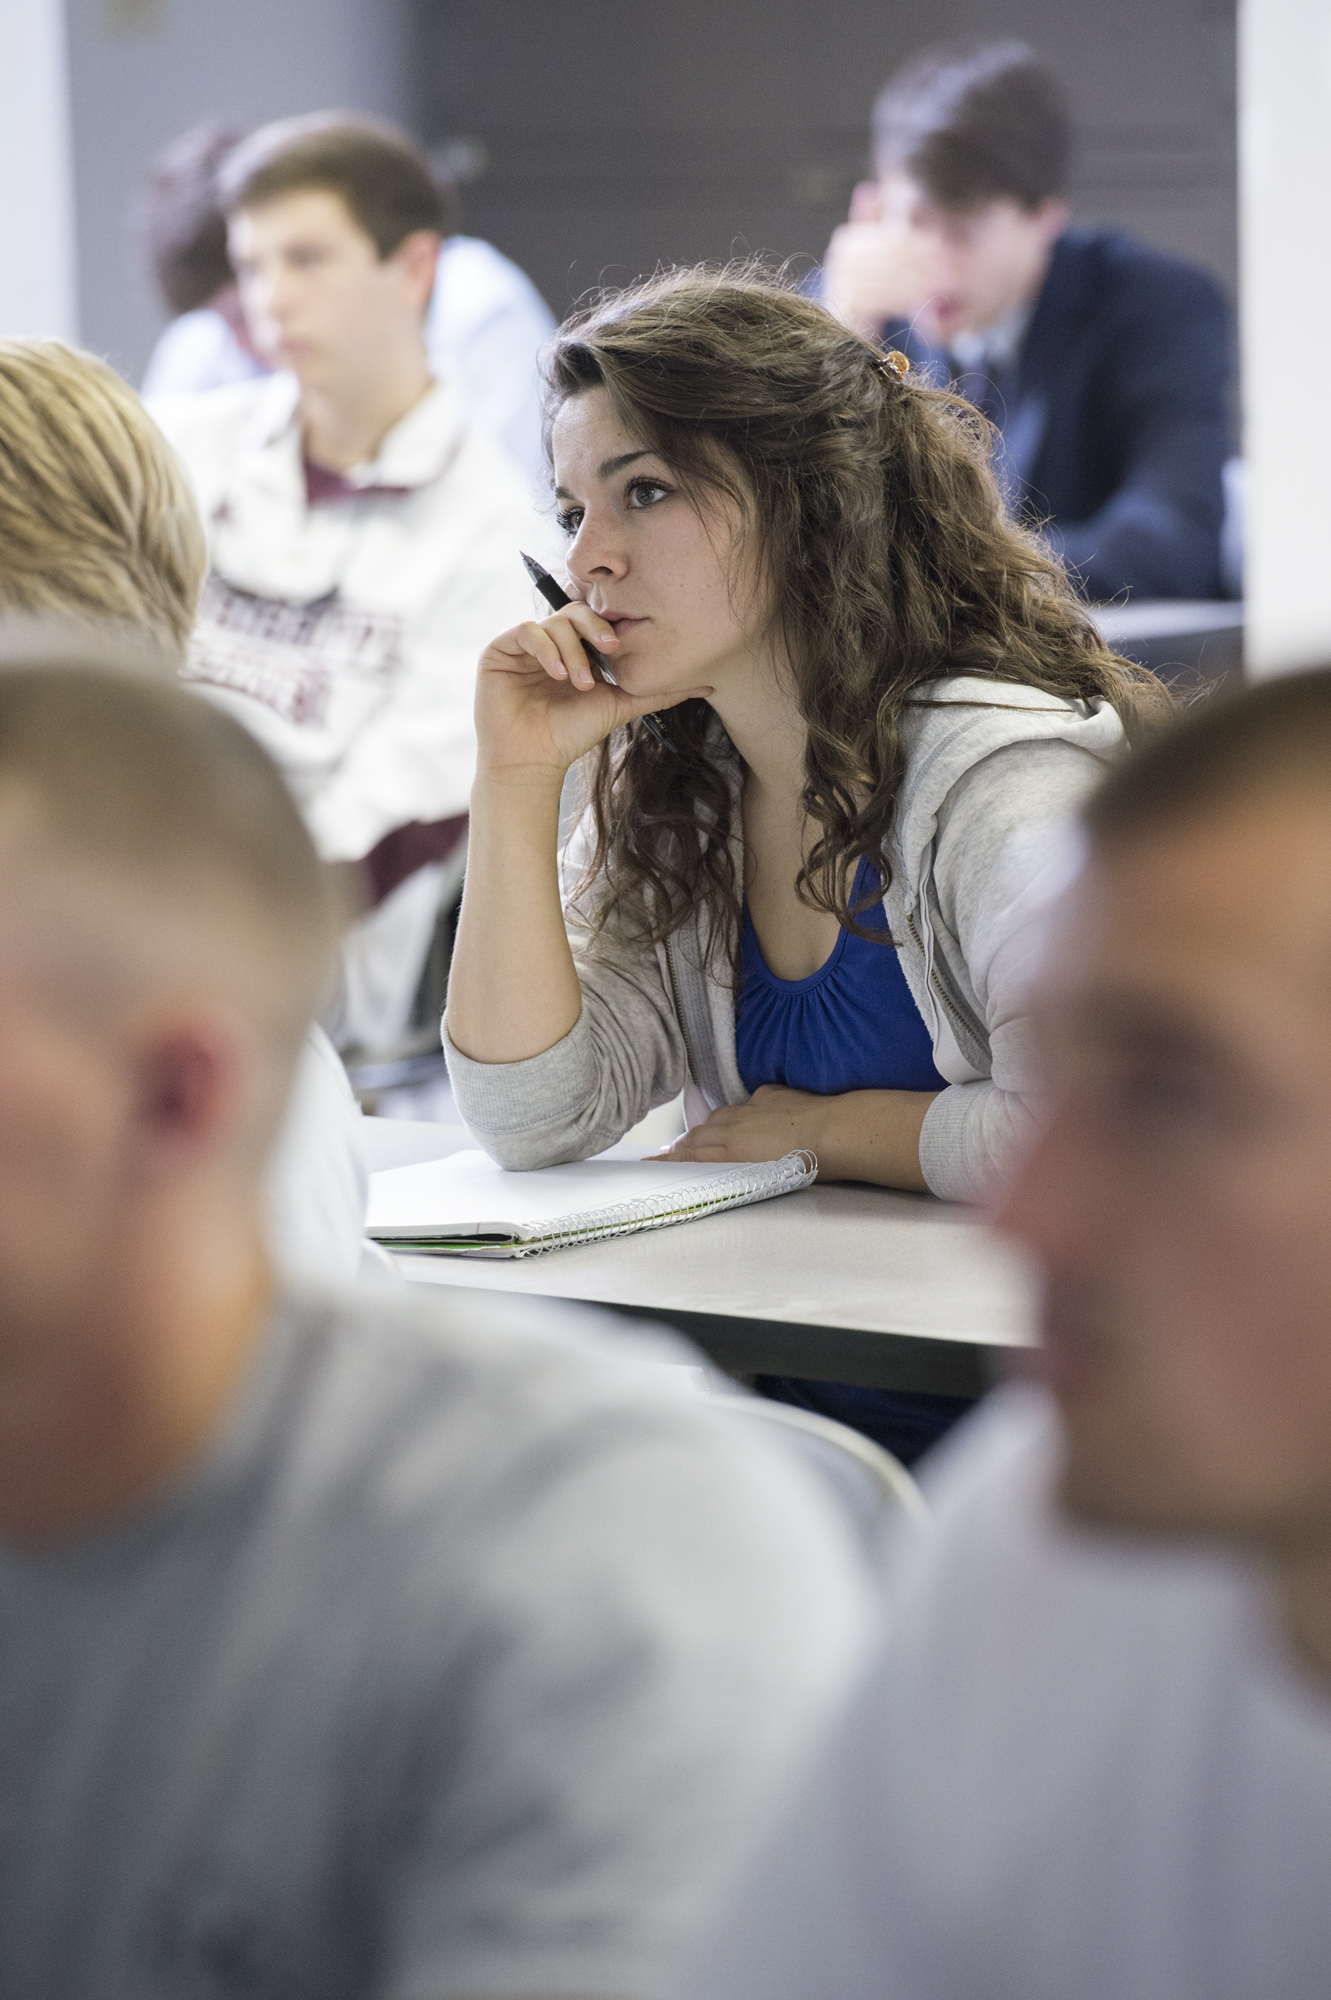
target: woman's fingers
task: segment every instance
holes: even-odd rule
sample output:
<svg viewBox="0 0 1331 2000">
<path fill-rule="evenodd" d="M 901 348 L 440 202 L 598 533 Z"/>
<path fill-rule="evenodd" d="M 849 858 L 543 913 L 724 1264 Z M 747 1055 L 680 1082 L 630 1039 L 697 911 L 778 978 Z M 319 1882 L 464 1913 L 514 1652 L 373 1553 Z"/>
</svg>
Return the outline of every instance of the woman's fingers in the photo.
<svg viewBox="0 0 1331 2000">
<path fill-rule="evenodd" d="M 660 1161 L 683 1161 L 699 1163 L 722 1163 L 730 1157 L 727 1147 L 718 1143 L 705 1144 L 686 1138 L 673 1143 L 670 1147 L 648 1157 Z"/>
<path fill-rule="evenodd" d="M 532 660 L 550 679 L 567 681 L 584 690 L 598 684 L 583 641 L 613 649 L 618 643 L 617 634 L 585 605 L 573 604 L 547 619 L 527 621 L 494 641 L 492 649 L 507 661 Z"/>
<path fill-rule="evenodd" d="M 612 627 L 585 603 L 574 601 L 542 623 L 542 629 L 550 635 L 558 649 L 564 677 L 574 686 L 585 691 L 599 683 L 585 647 L 589 644 L 599 649 L 614 648 L 619 641 Z"/>
<path fill-rule="evenodd" d="M 601 650 L 612 648 L 618 644 L 618 635 L 602 616 L 581 600 L 572 600 L 555 616 L 574 624 L 583 636 L 594 646 Z"/>
</svg>

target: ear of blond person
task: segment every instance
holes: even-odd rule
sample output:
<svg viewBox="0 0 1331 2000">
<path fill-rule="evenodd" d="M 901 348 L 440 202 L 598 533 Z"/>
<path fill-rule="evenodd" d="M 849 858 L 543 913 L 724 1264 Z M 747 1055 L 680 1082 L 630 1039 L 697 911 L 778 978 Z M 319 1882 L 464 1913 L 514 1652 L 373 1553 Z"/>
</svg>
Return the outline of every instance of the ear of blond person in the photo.
<svg viewBox="0 0 1331 2000">
<path fill-rule="evenodd" d="M 0 673 L 0 1536 L 35 1542 L 97 1524 L 134 1505 L 190 1460 L 217 1421 L 256 1342 L 272 1288 L 262 1231 L 262 1175 L 306 1026 L 327 982 L 336 927 L 324 874 L 278 772 L 239 724 L 175 687 L 100 666 L 45 661 Z"/>
<path fill-rule="evenodd" d="M 0 613 L 54 614 L 152 631 L 173 663 L 179 663 L 191 628 L 206 568 L 205 538 L 188 484 L 176 457 L 132 390 L 101 360 L 55 341 L 0 340 Z"/>
</svg>

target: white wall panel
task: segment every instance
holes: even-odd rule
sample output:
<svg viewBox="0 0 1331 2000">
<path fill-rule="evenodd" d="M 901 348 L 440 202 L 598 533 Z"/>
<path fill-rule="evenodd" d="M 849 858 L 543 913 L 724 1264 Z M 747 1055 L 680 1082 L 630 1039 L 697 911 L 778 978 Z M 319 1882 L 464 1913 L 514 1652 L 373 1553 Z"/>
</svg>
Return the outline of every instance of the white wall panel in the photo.
<svg viewBox="0 0 1331 2000">
<path fill-rule="evenodd" d="M 64 0 L 0 0 L 0 189 L 0 336 L 75 337 L 77 331 L 74 222 Z"/>
<path fill-rule="evenodd" d="M 348 107 L 402 118 L 409 93 L 409 0 L 67 0 L 83 337 L 136 379 L 163 317 L 139 266 L 130 226 L 131 209 L 145 169 L 155 152 L 188 126 L 214 114 L 248 124 L 325 107 Z M 0 0 L 0 4 L 20 8 L 47 4 L 47 0 Z"/>
<path fill-rule="evenodd" d="M 1261 675 L 1331 661 L 1331 400 L 1326 381 L 1326 352 L 1331 333 L 1331 14 L 1325 0 L 1244 0 L 1240 40 L 1240 293 L 1247 466 L 1246 652 L 1250 672 Z"/>
</svg>

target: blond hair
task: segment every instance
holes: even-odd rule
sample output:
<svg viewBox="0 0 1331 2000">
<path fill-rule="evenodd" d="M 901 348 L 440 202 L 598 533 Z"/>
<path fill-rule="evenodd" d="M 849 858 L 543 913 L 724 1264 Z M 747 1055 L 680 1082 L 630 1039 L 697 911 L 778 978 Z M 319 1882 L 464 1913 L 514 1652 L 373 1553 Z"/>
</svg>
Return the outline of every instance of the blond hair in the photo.
<svg viewBox="0 0 1331 2000">
<path fill-rule="evenodd" d="M 101 360 L 56 341 L 0 340 L 0 611 L 72 613 L 148 626 L 182 654 L 193 622 L 207 560 L 202 526 L 180 463 L 132 390 Z"/>
</svg>

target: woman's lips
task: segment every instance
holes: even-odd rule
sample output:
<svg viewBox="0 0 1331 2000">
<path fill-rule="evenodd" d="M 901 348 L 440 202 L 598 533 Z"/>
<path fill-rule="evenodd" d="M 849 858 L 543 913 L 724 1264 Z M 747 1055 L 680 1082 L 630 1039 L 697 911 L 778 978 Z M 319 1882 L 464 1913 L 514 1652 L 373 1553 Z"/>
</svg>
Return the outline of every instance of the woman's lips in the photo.
<svg viewBox="0 0 1331 2000">
<path fill-rule="evenodd" d="M 643 617 L 621 616 L 603 614 L 606 618 L 606 622 L 611 625 L 618 637 L 622 639 L 647 621 Z"/>
</svg>

